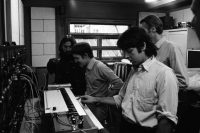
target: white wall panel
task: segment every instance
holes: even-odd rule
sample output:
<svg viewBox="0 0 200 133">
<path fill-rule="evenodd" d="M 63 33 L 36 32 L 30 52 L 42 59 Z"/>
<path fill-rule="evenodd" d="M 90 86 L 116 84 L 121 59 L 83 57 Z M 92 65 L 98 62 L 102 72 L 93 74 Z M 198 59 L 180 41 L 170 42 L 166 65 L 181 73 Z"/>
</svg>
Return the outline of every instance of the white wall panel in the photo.
<svg viewBox="0 0 200 133">
<path fill-rule="evenodd" d="M 44 31 L 44 29 L 43 22 L 45 21 L 41 20 L 31 20 L 31 31 Z"/>
<path fill-rule="evenodd" d="M 44 44 L 44 55 L 50 55 L 48 54 L 53 55 L 51 54 L 56 54 L 55 45 L 56 44 Z"/>
<path fill-rule="evenodd" d="M 49 59 L 51 58 L 55 58 L 55 55 L 44 55 L 42 56 L 32 56 L 32 67 L 42 67 L 46 66 Z"/>
<path fill-rule="evenodd" d="M 44 20 L 44 31 L 55 31 L 55 20 Z"/>
<path fill-rule="evenodd" d="M 35 55 L 43 55 L 44 54 L 43 50 L 44 52 L 43 44 L 32 44 L 32 53 L 33 57 Z"/>
<path fill-rule="evenodd" d="M 46 67 L 47 63 L 50 58 L 55 58 L 56 56 L 56 48 L 55 41 L 56 43 L 55 34 L 55 10 L 54 8 L 38 7 L 32 7 L 31 10 L 31 30 L 32 52 L 32 66 L 35 67 Z"/>
</svg>

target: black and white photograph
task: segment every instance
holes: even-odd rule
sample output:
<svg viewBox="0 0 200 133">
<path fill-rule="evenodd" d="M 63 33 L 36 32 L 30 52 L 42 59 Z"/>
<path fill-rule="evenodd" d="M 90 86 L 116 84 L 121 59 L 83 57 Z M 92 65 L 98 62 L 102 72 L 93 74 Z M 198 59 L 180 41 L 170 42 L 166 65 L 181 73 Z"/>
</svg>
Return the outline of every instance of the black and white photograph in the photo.
<svg viewBox="0 0 200 133">
<path fill-rule="evenodd" d="M 200 133 L 200 0 L 0 0 L 0 133 Z"/>
</svg>

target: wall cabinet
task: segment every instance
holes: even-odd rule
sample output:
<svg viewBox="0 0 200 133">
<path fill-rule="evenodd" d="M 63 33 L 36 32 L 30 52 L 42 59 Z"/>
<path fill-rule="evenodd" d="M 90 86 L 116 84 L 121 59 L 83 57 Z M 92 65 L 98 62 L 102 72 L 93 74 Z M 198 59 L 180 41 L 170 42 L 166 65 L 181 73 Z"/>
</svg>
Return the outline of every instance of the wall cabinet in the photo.
<svg viewBox="0 0 200 133">
<path fill-rule="evenodd" d="M 195 30 L 191 28 L 183 28 L 179 29 L 176 29 L 164 30 L 163 34 L 169 41 L 173 41 L 180 49 L 182 53 L 185 60 L 185 64 L 187 61 L 187 50 L 190 49 L 200 49 L 200 41 L 196 34 Z"/>
</svg>

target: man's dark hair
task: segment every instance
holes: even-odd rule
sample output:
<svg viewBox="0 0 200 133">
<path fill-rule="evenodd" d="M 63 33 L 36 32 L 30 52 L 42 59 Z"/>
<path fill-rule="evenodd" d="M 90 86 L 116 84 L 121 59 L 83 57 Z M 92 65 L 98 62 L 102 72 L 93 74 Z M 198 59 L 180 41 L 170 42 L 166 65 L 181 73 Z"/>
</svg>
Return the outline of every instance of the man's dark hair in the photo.
<svg viewBox="0 0 200 133">
<path fill-rule="evenodd" d="M 137 48 L 138 52 L 141 52 L 145 45 L 146 45 L 145 54 L 149 57 L 153 55 L 156 56 L 157 54 L 157 49 L 155 45 L 151 42 L 150 38 L 147 34 L 143 28 L 139 27 L 132 27 L 130 28 L 123 33 L 122 33 L 117 42 L 117 46 L 121 49 L 124 50 L 128 50 L 130 48 Z"/>
<path fill-rule="evenodd" d="M 62 46 L 63 48 L 63 45 L 67 42 L 71 42 L 71 46 L 75 46 L 74 45 L 76 42 L 75 38 L 71 35 L 65 35 L 67 36 L 63 37 L 61 41 L 60 40 L 59 51 L 60 53 L 64 52 Z"/>
<path fill-rule="evenodd" d="M 91 58 L 95 57 L 93 55 L 92 49 L 89 44 L 90 43 L 84 42 L 79 42 L 81 43 L 76 43 L 72 48 L 72 54 L 77 54 L 82 56 L 82 57 L 86 54 Z"/>
<path fill-rule="evenodd" d="M 159 34 L 162 34 L 163 30 L 163 24 L 160 18 L 154 15 L 150 15 L 146 17 L 140 21 L 140 25 L 142 23 L 146 23 L 148 27 L 149 30 L 151 28 L 154 27 L 156 28 L 156 32 Z"/>
</svg>

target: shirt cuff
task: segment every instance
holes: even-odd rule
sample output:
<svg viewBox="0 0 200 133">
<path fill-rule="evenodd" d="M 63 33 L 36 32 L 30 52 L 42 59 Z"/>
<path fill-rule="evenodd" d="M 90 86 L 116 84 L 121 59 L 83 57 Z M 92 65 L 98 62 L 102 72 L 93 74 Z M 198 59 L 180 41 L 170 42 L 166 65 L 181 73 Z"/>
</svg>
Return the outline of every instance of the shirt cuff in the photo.
<svg viewBox="0 0 200 133">
<path fill-rule="evenodd" d="M 175 123 L 176 125 L 178 120 L 178 119 L 176 115 L 174 115 L 170 112 L 162 112 L 158 110 L 157 109 L 157 113 L 160 113 L 158 115 L 158 119 L 160 119 L 164 117 L 168 118 L 169 119 Z"/>
<path fill-rule="evenodd" d="M 118 95 L 114 95 L 116 96 L 113 96 L 115 103 L 117 107 L 120 107 L 121 105 L 122 98 Z"/>
</svg>

